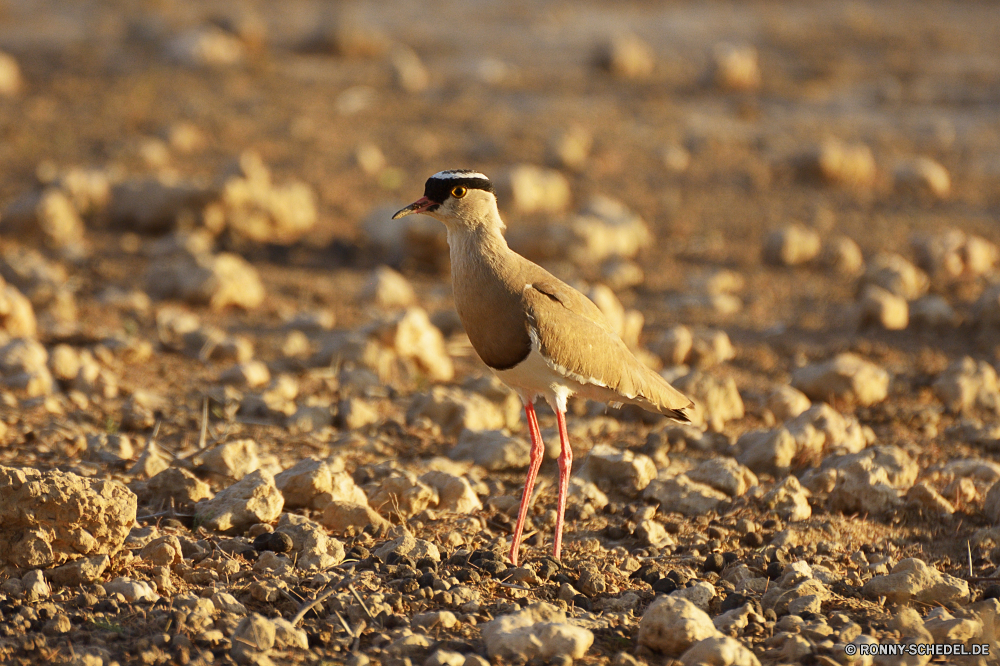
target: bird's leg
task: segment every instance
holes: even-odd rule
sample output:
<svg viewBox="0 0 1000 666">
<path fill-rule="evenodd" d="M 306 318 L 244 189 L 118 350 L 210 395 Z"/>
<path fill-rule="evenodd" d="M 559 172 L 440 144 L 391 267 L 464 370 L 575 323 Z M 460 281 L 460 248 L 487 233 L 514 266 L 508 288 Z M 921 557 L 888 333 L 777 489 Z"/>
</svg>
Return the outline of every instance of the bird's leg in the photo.
<svg viewBox="0 0 1000 666">
<path fill-rule="evenodd" d="M 564 516 L 573 456 L 568 437 L 565 414 L 561 409 L 555 409 L 556 413 L 561 445 L 561 453 L 558 461 L 560 474 L 554 546 L 554 556 L 556 560 L 560 559 Z"/>
<path fill-rule="evenodd" d="M 543 459 L 545 450 L 540 431 L 535 410 L 532 402 L 525 402 L 525 411 L 531 443 L 530 463 L 520 504 L 511 546 L 510 557 L 511 563 L 516 566 L 518 562 L 518 553 L 528 508 L 535 484 L 537 475 Z"/>
</svg>

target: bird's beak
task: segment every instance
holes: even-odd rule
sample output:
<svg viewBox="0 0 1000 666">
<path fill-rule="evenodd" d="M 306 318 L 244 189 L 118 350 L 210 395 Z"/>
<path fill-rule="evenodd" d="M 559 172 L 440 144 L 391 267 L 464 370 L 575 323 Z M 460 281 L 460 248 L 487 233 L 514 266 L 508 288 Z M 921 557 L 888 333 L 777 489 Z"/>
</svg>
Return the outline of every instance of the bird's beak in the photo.
<svg viewBox="0 0 1000 666">
<path fill-rule="evenodd" d="M 437 203 L 424 196 L 411 204 L 395 213 L 392 217 L 393 220 L 398 219 L 411 214 L 421 213 L 435 205 Z"/>
</svg>

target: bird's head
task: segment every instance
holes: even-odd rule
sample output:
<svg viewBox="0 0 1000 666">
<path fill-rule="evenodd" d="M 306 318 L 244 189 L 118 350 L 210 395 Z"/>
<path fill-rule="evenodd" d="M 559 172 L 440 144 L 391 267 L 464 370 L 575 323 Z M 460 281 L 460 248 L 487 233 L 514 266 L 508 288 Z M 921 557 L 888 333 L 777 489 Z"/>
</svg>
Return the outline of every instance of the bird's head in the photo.
<svg viewBox="0 0 1000 666">
<path fill-rule="evenodd" d="M 473 170 L 447 170 L 435 174 L 426 181 L 424 196 L 393 215 L 393 220 L 415 213 L 422 213 L 438 219 L 450 228 L 472 227 L 498 224 L 502 230 L 503 225 L 499 218 L 495 188 L 487 176 Z"/>
</svg>

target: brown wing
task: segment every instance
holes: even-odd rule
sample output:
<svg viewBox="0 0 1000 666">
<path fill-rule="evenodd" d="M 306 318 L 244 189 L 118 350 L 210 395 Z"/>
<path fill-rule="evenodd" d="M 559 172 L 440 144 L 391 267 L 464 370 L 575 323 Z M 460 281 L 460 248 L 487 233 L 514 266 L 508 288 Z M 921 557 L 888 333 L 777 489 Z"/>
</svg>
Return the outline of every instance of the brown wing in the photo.
<svg viewBox="0 0 1000 666">
<path fill-rule="evenodd" d="M 559 370 L 577 381 L 606 388 L 620 396 L 622 400 L 682 421 L 689 420 L 682 411 L 692 404 L 690 400 L 636 358 L 610 326 L 596 305 L 582 294 L 556 279 L 537 279 L 526 285 L 523 293 L 530 328 L 537 338 L 541 354 Z"/>
</svg>

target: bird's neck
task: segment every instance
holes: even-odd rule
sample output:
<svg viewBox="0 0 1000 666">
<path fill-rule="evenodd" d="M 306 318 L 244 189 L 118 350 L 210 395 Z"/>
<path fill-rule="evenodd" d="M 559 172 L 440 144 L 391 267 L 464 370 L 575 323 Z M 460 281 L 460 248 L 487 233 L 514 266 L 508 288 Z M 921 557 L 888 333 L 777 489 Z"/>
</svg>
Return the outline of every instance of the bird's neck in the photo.
<svg viewBox="0 0 1000 666">
<path fill-rule="evenodd" d="M 501 221 L 499 224 L 481 224 L 473 226 L 457 225 L 448 227 L 448 239 L 453 277 L 457 280 L 463 279 L 470 273 L 493 272 L 501 270 L 511 252 L 502 233 L 503 226 Z"/>
</svg>

